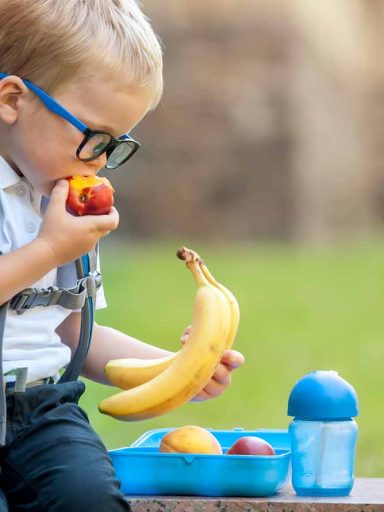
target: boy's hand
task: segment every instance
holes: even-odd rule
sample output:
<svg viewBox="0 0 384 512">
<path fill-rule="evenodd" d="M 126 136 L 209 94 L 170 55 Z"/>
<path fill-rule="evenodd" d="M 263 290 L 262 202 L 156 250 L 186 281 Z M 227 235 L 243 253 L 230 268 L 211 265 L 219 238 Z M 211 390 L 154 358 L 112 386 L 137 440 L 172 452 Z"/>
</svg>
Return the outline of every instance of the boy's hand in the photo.
<svg viewBox="0 0 384 512">
<path fill-rule="evenodd" d="M 220 396 L 231 383 L 231 372 L 235 369 L 241 367 L 244 363 L 244 356 L 240 352 L 233 350 L 225 350 L 221 360 L 210 381 L 201 392 L 196 395 L 191 401 L 201 401 Z M 189 334 L 191 330 L 191 326 L 188 326 L 181 337 L 182 345 L 188 341 Z"/>
<path fill-rule="evenodd" d="M 38 238 L 45 243 L 47 247 L 53 254 L 55 265 L 59 266 L 74 260 L 93 249 L 99 240 L 118 227 L 119 217 L 117 210 L 113 207 L 108 215 L 92 215 L 80 217 L 76 217 L 67 212 L 66 207 L 66 201 L 68 193 L 69 184 L 67 180 L 59 180 L 52 191 L 48 207 L 43 219 Z"/>
</svg>

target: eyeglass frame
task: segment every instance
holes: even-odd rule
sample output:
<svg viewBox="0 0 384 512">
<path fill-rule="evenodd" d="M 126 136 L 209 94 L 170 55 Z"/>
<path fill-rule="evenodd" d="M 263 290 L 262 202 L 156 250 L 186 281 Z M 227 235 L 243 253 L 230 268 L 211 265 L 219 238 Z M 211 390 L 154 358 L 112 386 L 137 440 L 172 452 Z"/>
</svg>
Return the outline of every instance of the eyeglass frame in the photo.
<svg viewBox="0 0 384 512">
<path fill-rule="evenodd" d="M 66 109 L 47 93 L 43 90 L 27 79 L 21 78 L 27 87 L 36 94 L 45 106 L 52 112 L 67 121 L 84 134 L 84 138 L 77 149 L 76 154 L 77 157 L 80 161 L 87 162 L 95 160 L 101 155 L 105 153 L 107 154 L 107 161 L 105 167 L 110 170 L 118 168 L 131 158 L 136 151 L 141 147 L 140 143 L 135 140 L 128 134 L 121 135 L 120 137 L 116 138 L 109 133 L 101 130 L 92 130 L 84 123 Z M 101 153 L 86 159 L 79 158 L 80 153 L 91 137 L 98 134 L 107 135 L 112 139 L 110 141 Z M 113 150 L 115 150 L 121 143 L 128 142 L 134 143 L 134 147 L 132 151 L 119 165 L 110 167 L 108 164 L 108 159 Z M 0 80 L 9 76 L 7 73 L 0 72 Z"/>
</svg>

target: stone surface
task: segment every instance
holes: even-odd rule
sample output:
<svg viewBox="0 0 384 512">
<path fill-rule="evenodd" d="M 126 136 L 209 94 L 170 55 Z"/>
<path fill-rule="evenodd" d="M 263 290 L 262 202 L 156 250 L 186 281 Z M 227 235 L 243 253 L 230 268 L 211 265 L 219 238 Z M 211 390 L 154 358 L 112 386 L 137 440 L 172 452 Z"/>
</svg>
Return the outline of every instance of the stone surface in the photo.
<svg viewBox="0 0 384 512">
<path fill-rule="evenodd" d="M 384 479 L 374 478 L 357 478 L 351 496 L 337 498 L 309 497 L 298 497 L 290 486 L 286 486 L 276 495 L 266 498 L 213 498 L 189 496 L 148 496 L 144 497 L 132 496 L 128 498 L 133 512 L 251 512 L 255 511 L 262 512 L 371 512 L 384 512 Z"/>
</svg>

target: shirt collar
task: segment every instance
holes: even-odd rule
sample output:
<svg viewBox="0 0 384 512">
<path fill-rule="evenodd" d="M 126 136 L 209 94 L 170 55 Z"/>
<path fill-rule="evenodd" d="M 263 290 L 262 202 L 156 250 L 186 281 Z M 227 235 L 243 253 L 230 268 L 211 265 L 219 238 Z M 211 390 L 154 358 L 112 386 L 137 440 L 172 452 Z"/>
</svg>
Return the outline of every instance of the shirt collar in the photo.
<svg viewBox="0 0 384 512">
<path fill-rule="evenodd" d="M 5 160 L 4 158 L 0 156 L 0 191 L 13 186 L 23 180 L 23 178 L 19 176 Z M 41 209 L 42 195 L 31 187 L 30 191 L 31 195 L 31 199 L 32 205 L 37 214 L 41 216 Z"/>
<path fill-rule="evenodd" d="M 21 178 L 4 159 L 4 158 L 0 156 L 0 189 L 4 189 L 14 185 L 19 182 Z"/>
</svg>

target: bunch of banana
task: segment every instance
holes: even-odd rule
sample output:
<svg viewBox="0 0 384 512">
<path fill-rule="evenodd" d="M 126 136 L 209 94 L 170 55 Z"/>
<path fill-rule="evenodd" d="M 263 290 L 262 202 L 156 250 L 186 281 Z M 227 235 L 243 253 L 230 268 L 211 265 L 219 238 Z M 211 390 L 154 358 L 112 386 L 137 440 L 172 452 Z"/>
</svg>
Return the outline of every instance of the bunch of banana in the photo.
<svg viewBox="0 0 384 512">
<path fill-rule="evenodd" d="M 180 351 L 168 355 L 162 358 L 148 360 L 128 358 L 110 361 L 106 366 L 106 374 L 111 383 L 125 390 L 103 400 L 99 405 L 100 412 L 122 419 L 130 421 L 145 419 L 162 414 L 176 408 L 189 400 L 202 390 L 209 381 L 221 359 L 224 350 L 231 347 L 238 328 L 239 318 L 239 309 L 235 297 L 222 285 L 215 280 L 198 254 L 192 250 L 182 247 L 177 254 L 180 259 L 185 260 L 188 268 L 194 276 L 197 286 L 191 330 L 188 340 Z"/>
</svg>

